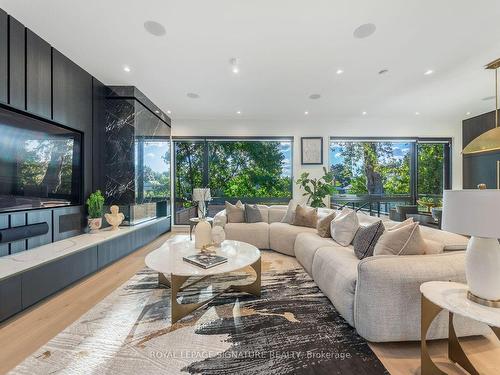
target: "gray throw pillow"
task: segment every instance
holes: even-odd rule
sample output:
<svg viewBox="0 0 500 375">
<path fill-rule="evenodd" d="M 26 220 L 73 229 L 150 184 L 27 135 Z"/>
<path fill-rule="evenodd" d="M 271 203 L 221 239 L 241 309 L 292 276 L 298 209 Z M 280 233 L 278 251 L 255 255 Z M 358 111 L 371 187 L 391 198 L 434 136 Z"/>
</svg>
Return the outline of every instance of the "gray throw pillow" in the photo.
<svg viewBox="0 0 500 375">
<path fill-rule="evenodd" d="M 294 220 L 297 204 L 293 199 L 289 201 L 289 202 L 285 216 L 282 218 L 281 223 L 293 224 Z"/>
<path fill-rule="evenodd" d="M 354 252 L 358 259 L 362 259 L 368 257 L 373 256 L 374 249 L 377 242 L 384 232 L 385 228 L 381 220 L 370 225 L 365 227 L 361 226 L 356 233 L 355 237 L 353 241 Z"/>
<path fill-rule="evenodd" d="M 244 207 L 244 212 L 245 222 L 247 223 L 251 223 L 262 222 L 263 220 L 262 215 L 257 205 L 251 205 L 245 204 Z"/>
<path fill-rule="evenodd" d="M 245 222 L 244 212 L 244 208 L 243 204 L 239 201 L 234 205 L 226 201 L 225 203 L 225 207 L 227 219 L 228 224 L 229 223 L 241 223 Z"/>
</svg>

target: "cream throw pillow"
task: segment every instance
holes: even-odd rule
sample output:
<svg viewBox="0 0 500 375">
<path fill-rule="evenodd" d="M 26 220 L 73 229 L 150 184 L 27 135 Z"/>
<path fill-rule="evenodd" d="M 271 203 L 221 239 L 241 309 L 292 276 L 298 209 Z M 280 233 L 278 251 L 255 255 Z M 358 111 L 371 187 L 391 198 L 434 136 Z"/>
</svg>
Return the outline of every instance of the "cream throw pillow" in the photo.
<svg viewBox="0 0 500 375">
<path fill-rule="evenodd" d="M 226 201 L 225 203 L 225 207 L 227 219 L 228 224 L 229 223 L 241 223 L 245 222 L 244 210 L 244 206 L 240 200 L 238 200 L 236 204 L 237 205 L 234 205 Z"/>
<path fill-rule="evenodd" d="M 296 210 L 296 208 L 298 204 L 294 199 L 290 200 L 288 205 L 287 210 L 284 217 L 282 218 L 281 223 L 293 224 Z"/>
<path fill-rule="evenodd" d="M 349 246 L 353 240 L 357 231 L 359 227 L 359 220 L 355 211 L 347 208 L 344 208 L 339 215 L 332 220 L 330 228 L 331 233 L 331 237 L 338 243 L 343 246 Z"/>
<path fill-rule="evenodd" d="M 422 255 L 426 253 L 427 249 L 427 244 L 422 237 L 420 230 L 419 223 L 412 223 L 405 226 L 386 231 L 379 239 L 374 250 L 374 255 Z"/>
<path fill-rule="evenodd" d="M 398 223 L 392 226 L 387 227 L 386 225 L 386 230 L 392 230 L 401 228 L 415 222 L 413 218 L 408 218 L 402 222 L 398 222 Z"/>
</svg>

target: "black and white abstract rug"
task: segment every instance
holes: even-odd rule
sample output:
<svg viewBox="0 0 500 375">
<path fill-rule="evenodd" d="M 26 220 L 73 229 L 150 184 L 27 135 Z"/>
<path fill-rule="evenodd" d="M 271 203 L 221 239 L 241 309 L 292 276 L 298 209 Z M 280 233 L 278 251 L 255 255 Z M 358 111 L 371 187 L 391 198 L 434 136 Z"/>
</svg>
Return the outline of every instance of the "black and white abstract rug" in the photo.
<svg viewBox="0 0 500 375">
<path fill-rule="evenodd" d="M 17 374 L 211 374 L 243 375 L 290 374 L 338 374 L 375 375 L 388 373 L 366 342 L 345 321 L 294 258 L 269 251 L 262 254 L 262 298 L 228 292 L 175 324 L 170 324 L 170 289 L 157 286 L 157 273 L 145 268 L 19 365 L 11 372 Z M 186 303 L 206 298 L 219 288 L 236 282 L 249 283 L 248 274 L 243 273 L 218 279 L 214 286 L 205 280 L 185 291 L 181 298 Z"/>
</svg>

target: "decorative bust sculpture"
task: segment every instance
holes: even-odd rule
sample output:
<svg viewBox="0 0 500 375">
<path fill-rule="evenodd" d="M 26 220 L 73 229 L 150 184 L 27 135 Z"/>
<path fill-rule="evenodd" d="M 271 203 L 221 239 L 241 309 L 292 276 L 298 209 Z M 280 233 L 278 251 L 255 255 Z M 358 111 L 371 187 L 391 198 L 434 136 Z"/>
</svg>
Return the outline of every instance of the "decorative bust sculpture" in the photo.
<svg viewBox="0 0 500 375">
<path fill-rule="evenodd" d="M 106 213 L 105 216 L 106 221 L 112 226 L 112 230 L 117 230 L 120 224 L 123 222 L 124 218 L 124 214 L 119 212 L 119 207 L 116 205 L 112 205 L 110 208 L 111 213 Z"/>
</svg>

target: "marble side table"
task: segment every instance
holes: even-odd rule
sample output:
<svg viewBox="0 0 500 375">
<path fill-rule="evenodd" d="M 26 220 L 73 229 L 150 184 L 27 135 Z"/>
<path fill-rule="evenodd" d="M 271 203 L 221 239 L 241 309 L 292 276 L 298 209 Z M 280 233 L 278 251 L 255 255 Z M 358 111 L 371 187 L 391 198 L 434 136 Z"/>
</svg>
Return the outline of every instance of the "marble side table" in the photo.
<svg viewBox="0 0 500 375">
<path fill-rule="evenodd" d="M 453 325 L 453 316 L 455 314 L 487 324 L 493 331 L 498 338 L 500 338 L 500 308 L 487 307 L 476 303 L 467 298 L 467 285 L 455 282 L 433 281 L 424 283 L 419 287 L 422 295 L 421 306 L 421 375 L 432 374 L 430 375 L 447 374 L 439 369 L 432 360 L 428 352 L 426 339 L 428 330 L 435 317 L 443 310 L 449 311 L 449 322 L 448 355 L 450 360 L 460 365 L 471 374 L 476 375 L 480 374 L 474 367 L 463 350 L 460 344 Z"/>
</svg>

